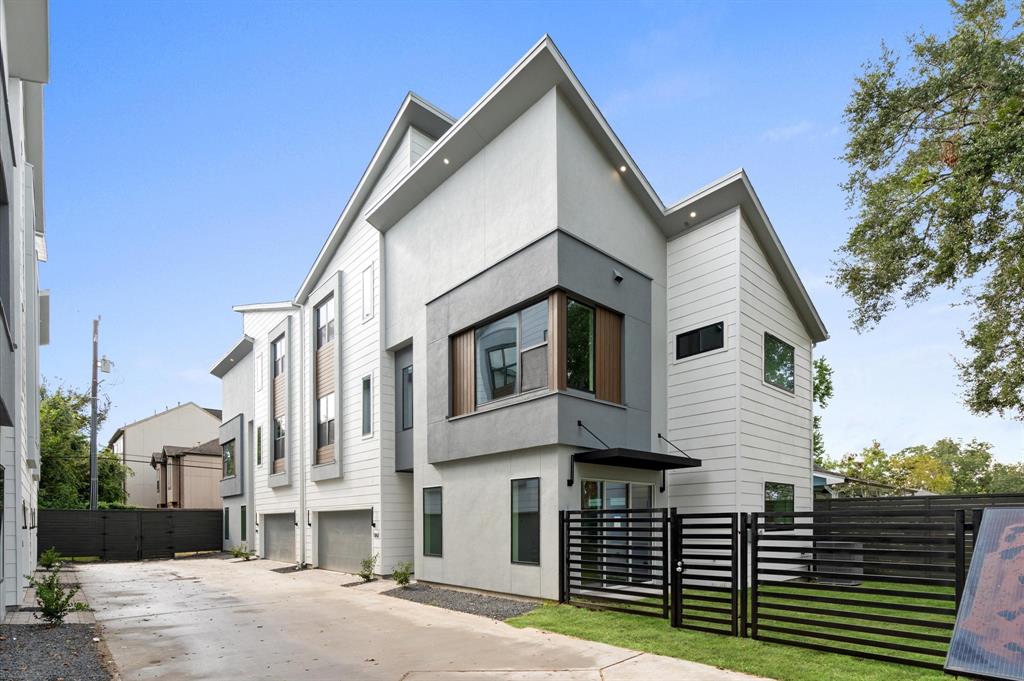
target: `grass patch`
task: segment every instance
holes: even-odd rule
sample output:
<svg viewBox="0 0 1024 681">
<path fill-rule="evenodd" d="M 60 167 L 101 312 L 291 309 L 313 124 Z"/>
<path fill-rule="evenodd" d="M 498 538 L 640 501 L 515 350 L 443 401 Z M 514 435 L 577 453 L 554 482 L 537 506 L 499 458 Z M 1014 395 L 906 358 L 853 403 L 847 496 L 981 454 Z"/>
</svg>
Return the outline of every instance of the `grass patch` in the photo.
<svg viewBox="0 0 1024 681">
<path fill-rule="evenodd" d="M 730 670 L 748 673 L 784 681 L 875 681 L 882 678 L 888 681 L 935 681 L 952 678 L 942 673 L 903 665 L 884 663 L 832 653 L 824 653 L 792 646 L 672 628 L 667 620 L 606 611 L 593 611 L 566 605 L 546 605 L 531 612 L 506 621 L 512 626 L 536 628 L 641 651 L 684 659 Z M 931 658 L 941 663 L 942 658 Z"/>
</svg>

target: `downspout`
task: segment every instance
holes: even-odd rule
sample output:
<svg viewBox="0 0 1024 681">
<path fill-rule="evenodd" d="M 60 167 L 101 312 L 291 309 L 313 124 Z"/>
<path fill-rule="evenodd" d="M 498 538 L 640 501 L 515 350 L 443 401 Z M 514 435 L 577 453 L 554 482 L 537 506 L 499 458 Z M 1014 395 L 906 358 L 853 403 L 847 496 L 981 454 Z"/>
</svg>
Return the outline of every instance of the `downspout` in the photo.
<svg viewBox="0 0 1024 681">
<path fill-rule="evenodd" d="M 306 458 L 307 440 L 302 436 L 306 413 L 305 405 L 307 396 L 305 391 L 306 365 L 306 341 L 308 335 L 305 331 L 305 320 L 304 307 L 298 307 L 298 318 L 299 342 L 296 344 L 300 351 L 299 369 L 300 373 L 299 411 L 298 432 L 300 441 L 299 452 L 299 504 L 297 521 L 300 527 L 300 554 L 297 567 L 302 570 L 306 565 L 306 532 L 307 528 L 306 489 Z"/>
</svg>

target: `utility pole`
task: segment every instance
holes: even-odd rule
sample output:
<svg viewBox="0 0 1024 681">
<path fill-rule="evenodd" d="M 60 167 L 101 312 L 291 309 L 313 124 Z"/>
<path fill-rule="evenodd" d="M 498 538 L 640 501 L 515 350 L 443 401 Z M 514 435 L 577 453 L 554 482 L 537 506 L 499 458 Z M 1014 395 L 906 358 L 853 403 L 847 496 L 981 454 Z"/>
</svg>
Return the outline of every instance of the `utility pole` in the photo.
<svg viewBox="0 0 1024 681">
<path fill-rule="evenodd" d="M 97 451 L 97 411 L 98 389 L 98 371 L 99 367 L 98 346 L 99 324 L 100 316 L 93 320 L 92 353 L 91 409 L 90 426 L 90 510 L 97 510 L 98 504 L 98 474 Z"/>
</svg>

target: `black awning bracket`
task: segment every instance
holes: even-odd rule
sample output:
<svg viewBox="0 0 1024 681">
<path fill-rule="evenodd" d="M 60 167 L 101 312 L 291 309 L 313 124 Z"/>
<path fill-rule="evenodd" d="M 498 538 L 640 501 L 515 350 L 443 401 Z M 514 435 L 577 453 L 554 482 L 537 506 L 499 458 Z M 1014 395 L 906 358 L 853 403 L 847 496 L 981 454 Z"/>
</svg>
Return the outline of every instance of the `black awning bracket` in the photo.
<svg viewBox="0 0 1024 681">
<path fill-rule="evenodd" d="M 692 459 L 688 454 L 674 443 L 664 437 L 661 433 L 657 433 L 658 439 L 662 440 L 668 444 L 676 450 L 682 455 Z"/>
</svg>

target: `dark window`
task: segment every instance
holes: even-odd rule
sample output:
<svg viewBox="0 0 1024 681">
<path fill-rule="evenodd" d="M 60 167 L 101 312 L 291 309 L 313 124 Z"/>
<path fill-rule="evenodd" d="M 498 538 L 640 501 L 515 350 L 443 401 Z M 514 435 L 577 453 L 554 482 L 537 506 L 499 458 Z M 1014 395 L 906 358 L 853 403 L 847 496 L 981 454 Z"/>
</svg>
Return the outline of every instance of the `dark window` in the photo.
<svg viewBox="0 0 1024 681">
<path fill-rule="evenodd" d="M 543 300 L 476 329 L 476 401 L 477 405 L 531 390 L 546 387 L 548 383 L 547 350 L 548 336 L 548 301 Z"/>
<path fill-rule="evenodd" d="M 511 480 L 511 511 L 512 515 L 511 538 L 511 561 L 517 563 L 539 564 L 540 546 L 539 478 Z"/>
<path fill-rule="evenodd" d="M 566 355 L 567 377 L 566 383 L 569 388 L 594 393 L 595 309 L 576 300 L 569 300 L 567 304 L 566 329 L 567 346 Z"/>
<path fill-rule="evenodd" d="M 795 389 L 795 368 L 794 347 L 768 333 L 764 333 L 764 378 L 765 382 L 792 393 Z"/>
<path fill-rule="evenodd" d="M 230 537 L 230 531 L 229 508 L 224 508 L 223 514 L 224 534 L 224 539 L 229 541 Z"/>
<path fill-rule="evenodd" d="M 283 335 L 272 343 L 271 351 L 273 367 L 273 376 L 276 377 L 285 373 L 286 368 L 286 364 L 285 360 L 286 356 L 285 345 L 285 339 Z"/>
<path fill-rule="evenodd" d="M 412 365 L 402 368 L 402 376 L 401 387 L 402 393 L 401 397 L 402 401 L 402 429 L 407 430 L 413 428 L 413 368 Z"/>
<path fill-rule="evenodd" d="M 332 296 L 315 308 L 316 334 L 316 347 L 318 349 L 335 339 L 335 317 L 334 300 Z"/>
<path fill-rule="evenodd" d="M 247 509 L 246 505 L 242 505 L 240 509 L 240 540 L 243 542 L 247 541 Z"/>
<path fill-rule="evenodd" d="M 765 482 L 764 489 L 764 512 L 773 512 L 792 513 L 794 509 L 794 485 L 785 483 Z M 794 517 L 788 517 L 772 518 L 767 520 L 768 530 L 774 525 L 782 525 L 791 526 L 794 522 Z"/>
<path fill-rule="evenodd" d="M 236 473 L 235 446 L 235 441 L 232 440 L 222 445 L 222 452 L 223 478 L 233 477 Z"/>
<path fill-rule="evenodd" d="M 285 430 L 283 422 L 281 418 L 274 418 L 274 433 L 273 456 L 274 460 L 284 459 L 285 455 Z"/>
<path fill-rule="evenodd" d="M 318 399 L 317 406 L 318 425 L 317 430 L 317 448 L 328 446 L 334 444 L 335 440 L 335 394 L 332 393 Z"/>
<path fill-rule="evenodd" d="M 372 433 L 372 378 L 368 376 L 363 378 L 362 385 L 362 435 L 368 435 Z"/>
<path fill-rule="evenodd" d="M 428 556 L 442 556 L 442 487 L 437 487 L 423 488 L 423 555 Z"/>
<path fill-rule="evenodd" d="M 256 464 L 261 466 L 262 462 L 262 426 L 258 426 L 256 430 Z"/>
<path fill-rule="evenodd" d="M 676 360 L 724 347 L 724 322 L 714 324 L 680 334 L 676 338 Z"/>
</svg>

